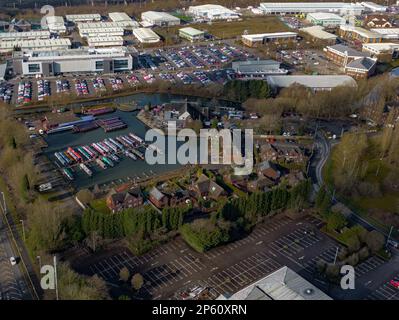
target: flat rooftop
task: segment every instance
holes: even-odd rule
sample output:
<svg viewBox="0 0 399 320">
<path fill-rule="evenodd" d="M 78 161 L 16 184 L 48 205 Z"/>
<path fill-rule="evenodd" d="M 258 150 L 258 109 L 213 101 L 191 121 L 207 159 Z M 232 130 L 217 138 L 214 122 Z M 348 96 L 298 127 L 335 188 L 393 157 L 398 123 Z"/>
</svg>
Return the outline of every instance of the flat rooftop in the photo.
<svg viewBox="0 0 399 320">
<path fill-rule="evenodd" d="M 331 33 L 324 31 L 324 28 L 320 26 L 313 26 L 309 27 L 301 28 L 300 31 L 302 31 L 316 38 L 323 40 L 333 40 L 337 38 L 337 36 Z"/>
<path fill-rule="evenodd" d="M 183 32 L 190 35 L 191 36 L 196 36 L 204 34 L 204 31 L 199 30 L 191 27 L 187 27 L 179 29 L 179 31 Z"/>
</svg>

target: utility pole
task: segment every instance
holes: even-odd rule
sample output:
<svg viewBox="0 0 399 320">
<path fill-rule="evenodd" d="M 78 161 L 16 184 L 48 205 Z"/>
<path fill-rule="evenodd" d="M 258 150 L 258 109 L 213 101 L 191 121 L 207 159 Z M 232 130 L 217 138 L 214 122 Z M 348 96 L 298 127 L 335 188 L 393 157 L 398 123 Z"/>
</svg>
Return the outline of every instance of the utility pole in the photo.
<svg viewBox="0 0 399 320">
<path fill-rule="evenodd" d="M 4 192 L 0 192 L 2 193 L 3 205 L 4 214 L 6 215 L 7 214 L 7 210 L 5 198 Z"/>
<path fill-rule="evenodd" d="M 56 296 L 56 300 L 59 300 L 58 288 L 58 284 L 57 267 L 57 259 L 55 254 L 53 258 L 54 265 L 54 269 L 55 283 Z"/>
</svg>

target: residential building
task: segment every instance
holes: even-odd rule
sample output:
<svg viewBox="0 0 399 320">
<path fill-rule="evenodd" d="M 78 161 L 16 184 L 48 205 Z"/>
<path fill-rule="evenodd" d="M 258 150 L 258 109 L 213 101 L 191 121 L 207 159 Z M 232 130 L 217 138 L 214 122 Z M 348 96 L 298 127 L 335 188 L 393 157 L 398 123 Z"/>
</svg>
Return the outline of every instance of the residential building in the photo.
<svg viewBox="0 0 399 320">
<path fill-rule="evenodd" d="M 185 39 L 191 41 L 191 42 L 204 40 L 205 36 L 205 32 L 191 27 L 187 27 L 179 29 L 179 35 L 180 37 Z"/>
<path fill-rule="evenodd" d="M 251 78 L 264 78 L 269 75 L 287 74 L 288 70 L 280 68 L 280 62 L 273 60 L 247 60 L 245 61 L 234 61 L 232 64 L 232 68 L 236 73 L 238 78 L 250 79 Z"/>
<path fill-rule="evenodd" d="M 134 37 L 135 36 L 139 42 L 144 43 L 156 43 L 160 41 L 160 37 L 152 30 L 148 28 L 137 28 L 133 30 Z"/>
<path fill-rule="evenodd" d="M 350 25 L 341 25 L 339 30 L 339 34 L 340 36 L 349 40 L 355 40 L 359 41 L 363 43 L 376 43 L 381 42 L 383 37 L 378 33 L 373 30 L 370 31 L 363 28 Z"/>
<path fill-rule="evenodd" d="M 243 44 L 248 45 L 246 46 L 252 47 L 266 44 L 270 42 L 279 42 L 292 41 L 297 39 L 297 33 L 293 32 L 278 32 L 274 33 L 270 33 L 254 34 L 242 35 L 242 40 Z"/>
<path fill-rule="evenodd" d="M 379 57 L 381 55 L 385 54 L 389 54 L 394 58 L 399 58 L 399 43 L 384 42 L 384 43 L 363 44 L 362 49 L 363 51 L 368 53 L 375 57 Z"/>
<path fill-rule="evenodd" d="M 335 27 L 340 25 L 345 24 L 345 19 L 336 14 L 332 13 L 320 12 L 313 12 L 307 14 L 306 19 L 307 20 L 313 24 L 322 26 L 327 27 L 325 26 L 331 27 Z"/>
<path fill-rule="evenodd" d="M 188 13 L 195 17 L 198 20 L 212 21 L 217 20 L 229 20 L 236 19 L 240 18 L 240 14 L 234 11 L 220 5 L 208 4 L 203 5 L 195 6 L 189 6 Z"/>
<path fill-rule="evenodd" d="M 272 180 L 272 181 L 276 181 L 281 177 L 281 173 L 280 171 L 275 164 L 269 161 L 264 161 L 260 163 L 259 163 L 257 167 L 257 171 L 259 176 L 263 176 L 268 178 Z"/>
<path fill-rule="evenodd" d="M 143 205 L 144 198 L 141 192 L 140 187 L 129 189 L 129 190 L 125 192 L 118 192 L 114 189 L 111 190 L 106 199 L 106 203 L 108 208 L 110 209 L 112 213 L 116 213 L 126 209 L 139 207 Z"/>
<path fill-rule="evenodd" d="M 153 205 L 160 209 L 166 206 L 168 206 L 168 197 L 163 193 L 156 187 L 154 187 L 150 190 L 149 195 L 149 199 Z"/>
<path fill-rule="evenodd" d="M 334 34 L 324 31 L 324 27 L 317 25 L 315 26 L 314 26 L 302 28 L 299 30 L 311 36 L 313 39 L 323 41 L 327 43 L 335 44 L 338 37 Z"/>
<path fill-rule="evenodd" d="M 180 25 L 180 19 L 168 13 L 164 12 L 150 11 L 146 11 L 141 14 L 141 18 L 144 22 L 145 21 L 151 25 L 156 26 L 164 27 L 165 26 L 171 26 Z"/>
<path fill-rule="evenodd" d="M 260 158 L 266 161 L 271 161 L 281 163 L 281 162 L 288 163 L 304 163 L 307 159 L 304 151 L 297 146 L 278 145 L 274 144 L 266 143 L 260 146 Z"/>
<path fill-rule="evenodd" d="M 84 48 L 65 50 L 37 51 L 15 52 L 13 60 L 14 73 L 18 74 L 29 75 L 35 75 L 37 74 L 46 76 L 55 75 L 66 73 L 87 72 L 100 72 L 108 73 L 132 70 L 133 59 L 131 55 L 124 47 L 120 48 L 110 48 L 92 49 Z"/>
<path fill-rule="evenodd" d="M 51 33 L 63 34 L 66 33 L 66 28 L 64 18 L 61 16 L 50 16 L 46 17 L 46 20 L 48 28 Z"/>
<path fill-rule="evenodd" d="M 32 50 L 46 50 L 44 51 L 51 50 L 65 50 L 71 47 L 71 40 L 64 38 L 58 39 L 47 39 L 25 40 L 1 41 L 0 42 L 0 52 L 2 53 L 13 52 L 15 48 L 19 48 L 21 51 Z"/>
<path fill-rule="evenodd" d="M 356 3 L 334 2 L 269 2 L 260 3 L 260 9 L 266 14 L 275 14 L 279 15 L 290 14 L 303 14 L 317 12 L 323 12 L 345 14 L 351 13 L 354 15 L 360 15 L 365 8 L 361 5 Z"/>
<path fill-rule="evenodd" d="M 343 86 L 347 86 L 356 87 L 357 85 L 355 80 L 351 77 L 347 75 L 273 75 L 267 77 L 267 82 L 274 90 L 278 90 L 282 88 L 286 88 L 295 85 L 301 85 L 309 88 L 314 91 L 329 91 L 336 87 Z"/>
<path fill-rule="evenodd" d="M 381 5 L 371 2 L 362 2 L 360 3 L 365 9 L 365 11 L 376 12 L 386 12 L 388 7 L 386 6 Z"/>
<path fill-rule="evenodd" d="M 275 182 L 267 177 L 262 175 L 257 177 L 255 178 L 257 179 L 249 180 L 247 183 L 247 190 L 250 192 L 256 192 L 258 191 L 267 192 L 269 189 L 270 188 L 275 185 Z"/>
<path fill-rule="evenodd" d="M 226 194 L 225 190 L 219 185 L 204 174 L 202 174 L 195 183 L 194 182 L 193 188 L 199 198 L 206 200 L 208 199 L 217 200 L 222 196 Z"/>
<path fill-rule="evenodd" d="M 332 300 L 329 296 L 313 285 L 298 274 L 286 266 L 284 266 L 277 270 L 237 292 L 232 294 L 223 294 L 218 297 L 217 300 Z"/>
<path fill-rule="evenodd" d="M 66 20 L 73 23 L 84 22 L 92 22 L 101 21 L 101 15 L 99 14 L 69 14 L 71 15 L 66 15 Z"/>
<path fill-rule="evenodd" d="M 392 24 L 388 15 L 384 14 L 374 14 L 372 15 L 367 15 L 363 21 L 363 25 L 369 28 L 392 28 Z"/>
</svg>

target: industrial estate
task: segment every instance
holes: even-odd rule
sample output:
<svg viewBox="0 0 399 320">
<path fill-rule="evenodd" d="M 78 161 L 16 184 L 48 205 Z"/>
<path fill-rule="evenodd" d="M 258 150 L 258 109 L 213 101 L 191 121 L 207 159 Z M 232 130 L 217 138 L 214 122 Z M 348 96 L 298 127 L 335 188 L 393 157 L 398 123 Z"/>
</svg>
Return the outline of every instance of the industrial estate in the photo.
<svg viewBox="0 0 399 320">
<path fill-rule="evenodd" d="M 399 300 L 399 4 L 390 1 L 370 2 L 261 2 L 245 0 L 229 1 L 177 1 L 172 10 L 165 0 L 99 2 L 55 6 L 53 12 L 43 17 L 37 4 L 3 5 L 0 26 L 0 299 L 5 300 L 261 300 Z M 204 150 L 217 148 L 216 161 L 173 162 L 169 160 L 185 157 L 175 146 L 187 146 L 195 134 L 210 132 Z M 240 131 L 243 144 L 248 142 L 244 132 L 251 132 L 253 143 L 252 153 L 230 147 L 222 132 L 234 135 Z M 251 173 L 239 174 L 244 167 L 221 160 L 230 152 L 253 163 Z M 56 287 L 43 287 L 43 266 L 53 266 Z M 166 148 L 159 148 L 148 137 L 150 132 L 162 132 Z M 353 288 L 343 288 L 341 280 L 348 268 L 353 271 Z M 167 158 L 166 164 L 148 162 L 148 154 Z M 167 130 L 173 125 L 176 135 Z"/>
</svg>

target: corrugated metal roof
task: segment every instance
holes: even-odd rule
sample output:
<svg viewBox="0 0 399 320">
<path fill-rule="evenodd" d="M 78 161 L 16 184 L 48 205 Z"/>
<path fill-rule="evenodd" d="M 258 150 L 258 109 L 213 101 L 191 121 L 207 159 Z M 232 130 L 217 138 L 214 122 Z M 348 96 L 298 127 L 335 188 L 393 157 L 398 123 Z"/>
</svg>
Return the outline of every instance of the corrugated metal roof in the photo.
<svg viewBox="0 0 399 320">
<path fill-rule="evenodd" d="M 357 85 L 355 80 L 351 77 L 347 75 L 277 75 L 275 76 L 267 76 L 267 82 L 272 86 L 282 88 L 288 87 L 294 84 L 298 84 L 307 87 L 317 89 L 328 89 L 333 88 L 339 86 L 351 86 L 356 87 Z"/>
<path fill-rule="evenodd" d="M 180 23 L 180 19 L 170 14 L 165 12 L 151 11 L 146 11 L 148 12 L 143 12 L 141 16 L 143 20 L 144 19 L 154 20 L 171 21 L 179 21 Z"/>
<path fill-rule="evenodd" d="M 333 40 L 337 38 L 337 36 L 331 33 L 327 32 L 323 30 L 323 27 L 319 26 L 312 26 L 310 27 L 306 27 L 299 30 L 302 31 L 316 38 L 324 40 Z"/>
</svg>

